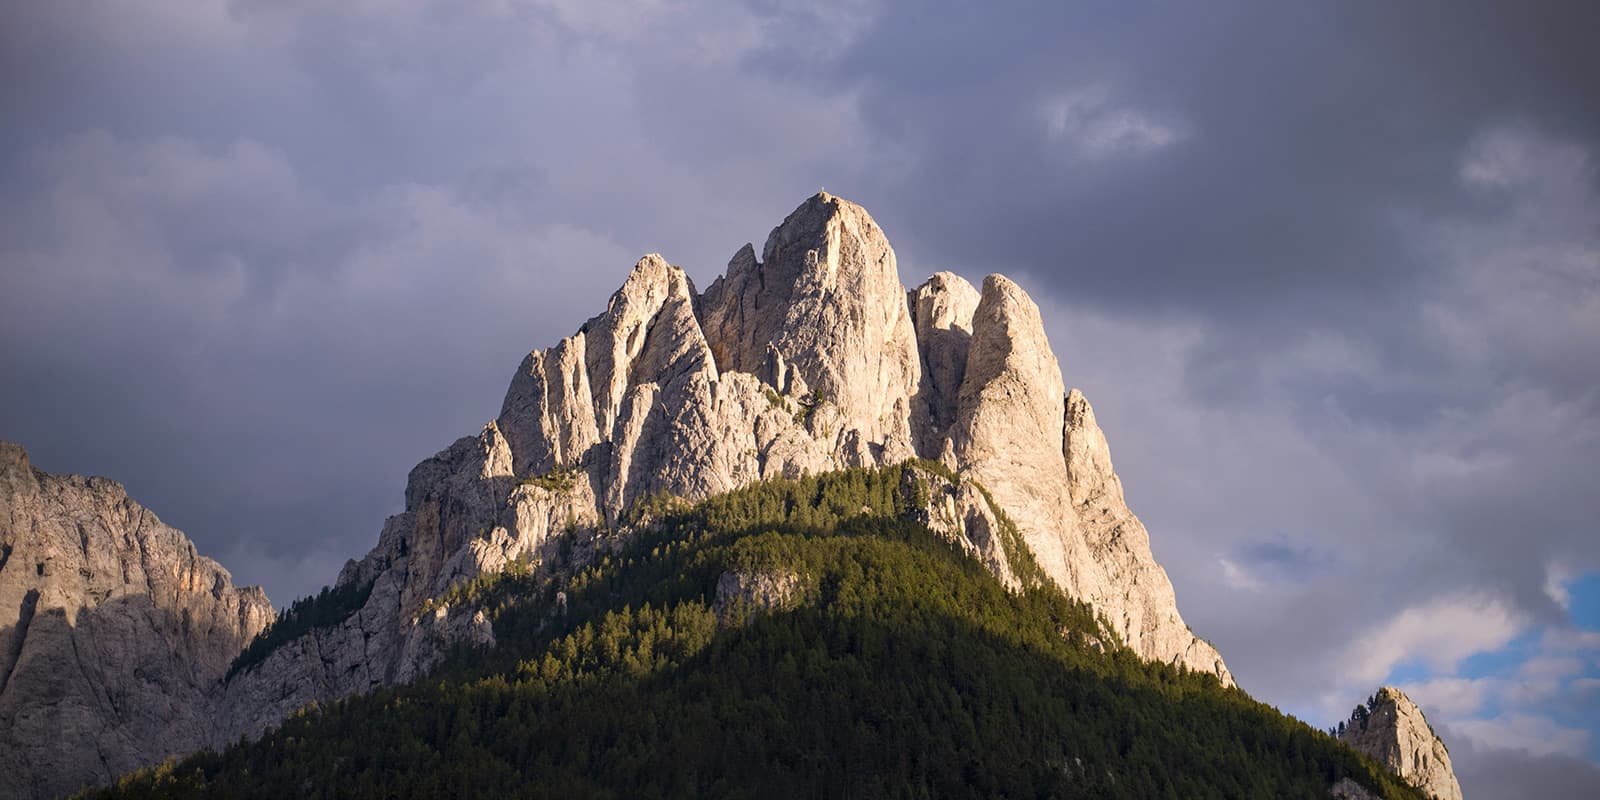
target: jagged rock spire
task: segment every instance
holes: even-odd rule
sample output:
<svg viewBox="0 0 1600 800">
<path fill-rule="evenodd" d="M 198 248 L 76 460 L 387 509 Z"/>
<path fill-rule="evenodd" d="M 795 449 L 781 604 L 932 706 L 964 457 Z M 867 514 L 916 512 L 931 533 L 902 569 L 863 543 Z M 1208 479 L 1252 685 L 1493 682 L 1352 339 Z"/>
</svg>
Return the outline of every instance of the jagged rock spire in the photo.
<svg viewBox="0 0 1600 800">
<path fill-rule="evenodd" d="M 954 274 L 940 273 L 908 293 L 885 233 L 861 206 L 823 193 L 807 199 L 770 234 L 759 258 L 750 244 L 739 248 L 724 274 L 698 296 L 683 270 L 654 255 L 641 259 L 602 313 L 554 346 L 529 353 L 512 377 L 499 417 L 477 437 L 466 437 L 412 471 L 405 512 L 390 519 L 368 557 L 345 566 L 339 582 L 372 582 L 371 598 L 360 614 L 302 647 L 287 647 L 228 684 L 230 722 L 238 732 L 257 732 L 300 705 L 415 677 L 428 669 L 441 633 L 416 617 L 425 600 L 445 595 L 451 584 L 525 556 L 547 553 L 563 530 L 586 536 L 621 525 L 636 502 L 661 492 L 696 500 L 767 478 L 900 462 L 920 454 L 983 482 L 1014 521 L 1049 581 L 1093 606 L 1135 653 L 1232 679 L 1215 650 L 1188 630 L 1177 610 L 1170 581 L 1151 555 L 1147 533 L 1124 503 L 1103 436 L 1083 395 L 1068 392 L 1037 307 L 1017 283 L 997 274 L 984 279 L 981 292 Z M 985 508 L 951 512 L 968 545 L 1009 586 L 1019 579 L 997 547 L 994 515 Z M 975 491 L 962 502 L 984 503 Z"/>
<path fill-rule="evenodd" d="M 921 381 L 921 365 L 915 332 L 899 278 L 895 255 L 882 231 L 862 206 L 821 192 L 805 201 L 769 235 L 759 263 L 748 245 L 736 253 L 725 276 L 714 281 L 700 300 L 702 328 L 721 369 L 757 374 L 773 353 L 804 378 L 811 390 L 832 404 L 852 427 L 841 443 L 844 460 L 865 463 L 882 460 L 881 452 L 864 459 L 861 446 L 869 442 L 902 459 L 911 455 L 911 401 Z"/>
<path fill-rule="evenodd" d="M 1067 390 L 1038 308 L 1016 282 L 991 274 L 978 290 L 959 276 L 942 272 L 907 292 L 887 237 L 864 208 L 823 192 L 804 201 L 768 238 L 759 259 L 747 243 L 702 295 L 683 271 L 656 254 L 640 259 L 601 313 L 552 346 L 530 352 L 515 369 L 498 418 L 417 465 L 409 475 L 403 512 L 387 520 L 372 551 L 340 571 L 338 587 L 358 587 L 364 605 L 348 618 L 285 643 L 222 682 L 229 660 L 272 616 L 260 590 L 234 590 L 225 572 L 107 481 L 54 478 L 30 469 L 19 447 L 0 448 L 0 603 L 23 617 L 0 652 L 0 709 L 12 723 L 0 733 L 0 773 L 39 775 L 42 786 L 70 788 L 166 756 L 257 734 L 301 706 L 421 677 L 454 641 L 493 642 L 487 618 L 435 605 L 458 582 L 570 548 L 578 562 L 601 547 L 638 501 L 664 492 L 694 501 L 767 478 L 902 462 L 921 454 L 962 474 L 939 490 L 940 507 L 927 509 L 929 525 L 968 549 L 1008 587 L 1022 585 L 1007 514 L 1048 582 L 1089 603 L 1136 653 L 1232 680 L 1218 653 L 1184 626 L 1167 575 L 1151 556 L 1147 533 L 1125 504 L 1105 440 L 1083 395 Z M 145 713 L 148 697 L 126 684 L 133 662 L 162 664 L 178 701 L 204 718 Z M 15 699 L 52 691 L 66 699 L 55 718 L 17 714 Z M 94 751 L 55 747 L 60 740 L 95 742 Z M 95 703 L 114 688 L 118 699 L 110 713 Z M 992 491 L 994 508 L 970 478 Z"/>
<path fill-rule="evenodd" d="M 1368 704 L 1358 708 L 1339 735 L 1341 740 L 1372 757 L 1400 777 L 1437 800 L 1462 800 L 1462 794 L 1452 766 L 1447 747 L 1434 731 L 1419 707 L 1398 688 L 1386 686 L 1379 689 Z"/>
</svg>

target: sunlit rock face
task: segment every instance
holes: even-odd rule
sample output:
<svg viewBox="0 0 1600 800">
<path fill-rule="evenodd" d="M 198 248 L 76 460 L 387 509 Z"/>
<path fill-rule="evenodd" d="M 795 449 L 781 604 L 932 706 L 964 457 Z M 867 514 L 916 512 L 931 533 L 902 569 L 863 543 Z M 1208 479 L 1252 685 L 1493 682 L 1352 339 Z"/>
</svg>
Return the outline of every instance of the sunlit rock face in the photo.
<svg viewBox="0 0 1600 800">
<path fill-rule="evenodd" d="M 436 660 L 439 642 L 493 634 L 418 611 L 457 582 L 515 561 L 546 560 L 563 532 L 574 532 L 579 556 L 623 524 L 639 500 L 664 493 L 693 501 L 767 478 L 931 458 L 986 486 L 1018 527 L 1048 578 L 1063 590 L 1092 603 L 1132 648 L 1147 657 L 1231 678 L 1216 651 L 1186 629 L 1165 572 L 1151 557 L 1147 533 L 1125 504 L 1104 437 L 1083 395 L 1067 390 L 1035 304 L 1015 282 L 994 274 L 979 289 L 951 273 L 938 273 L 908 292 L 885 234 L 862 206 L 822 193 L 805 200 L 757 249 L 741 246 L 722 275 L 700 293 L 682 270 L 653 254 L 640 260 L 600 314 L 554 346 L 530 352 L 515 370 L 498 419 L 415 468 L 409 480 L 406 511 L 389 520 L 371 553 L 346 567 L 338 580 L 374 586 L 366 606 L 342 625 L 304 637 L 228 683 L 226 716 L 235 733 L 257 733 L 300 705 L 419 676 Z M 1019 581 L 998 544 L 998 519 L 971 487 L 953 486 L 928 516 L 1014 587 Z"/>
<path fill-rule="evenodd" d="M 1352 716 L 1339 736 L 1341 740 L 1372 757 L 1400 777 L 1438 800 L 1461 800 L 1462 796 L 1445 744 L 1435 733 L 1418 706 L 1396 687 L 1382 687 L 1374 697 L 1375 701 L 1365 714 Z"/>
<path fill-rule="evenodd" d="M 481 613 L 441 603 L 454 584 L 516 564 L 579 564 L 625 535 L 639 501 L 665 494 L 693 501 L 769 478 L 931 458 L 956 474 L 917 471 L 929 499 L 919 518 L 969 551 L 1010 588 L 1025 582 L 1004 541 L 1011 521 L 1048 582 L 1091 605 L 1142 656 L 1232 679 L 1214 648 L 1189 632 L 1177 610 L 1170 581 L 1151 556 L 1148 534 L 1125 504 L 1106 441 L 1084 396 L 1068 391 L 1036 305 L 1014 281 L 992 274 L 978 288 L 952 273 L 939 273 L 908 291 L 885 233 L 862 207 L 818 193 L 775 228 L 762 249 L 740 247 L 723 275 L 700 293 L 682 270 L 653 254 L 640 260 L 602 311 L 571 336 L 527 355 L 513 373 L 499 417 L 412 469 L 403 512 L 387 520 L 371 552 L 342 569 L 335 586 L 361 589 L 360 607 L 340 622 L 313 630 L 230 675 L 229 662 L 272 615 L 260 591 L 232 589 L 224 572 L 107 482 L 51 478 L 30 470 L 19 449 L 5 450 L 6 541 L 15 561 L 0 568 L 0 601 L 19 614 L 0 656 L 7 710 L 5 765 L 56 776 L 40 793 L 72 788 L 160 758 L 261 733 L 301 706 L 421 677 L 453 643 L 493 644 L 495 632 Z M 65 738 L 84 743 L 75 754 L 54 744 Z M 44 717 L 40 697 L 59 698 Z M 729 584 L 730 597 L 753 588 Z"/>
<path fill-rule="evenodd" d="M 217 737 L 218 700 L 225 672 L 240 649 L 273 619 L 273 609 L 260 588 L 234 588 L 228 571 L 197 552 L 191 541 L 129 498 L 122 486 L 108 479 L 50 475 L 32 467 L 22 446 L 0 442 L 0 662 L 0 797 L 53 797 L 107 781 L 124 772 L 209 745 Z"/>
</svg>

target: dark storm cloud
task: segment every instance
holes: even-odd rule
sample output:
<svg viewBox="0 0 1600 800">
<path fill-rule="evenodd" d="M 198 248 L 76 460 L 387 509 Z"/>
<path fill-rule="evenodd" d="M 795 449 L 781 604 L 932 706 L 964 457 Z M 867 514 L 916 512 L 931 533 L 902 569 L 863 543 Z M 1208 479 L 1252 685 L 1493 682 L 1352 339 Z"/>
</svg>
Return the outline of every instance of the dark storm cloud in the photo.
<svg viewBox="0 0 1600 800">
<path fill-rule="evenodd" d="M 1430 294 L 1454 266 L 1419 243 L 1416 221 L 1447 216 L 1472 224 L 1504 214 L 1503 200 L 1461 189 L 1459 155 L 1490 125 L 1533 119 L 1550 135 L 1590 144 L 1600 141 L 1600 57 L 1582 32 L 1600 27 L 1600 10 L 1586 3 L 1459 3 L 1322 5 L 1233 3 L 1101 20 L 1063 3 L 1016 13 L 959 4 L 942 14 L 904 5 L 893 8 L 838 66 L 836 77 L 864 84 L 866 119 L 881 136 L 899 142 L 923 168 L 880 178 L 874 188 L 900 200 L 887 210 L 889 228 L 916 230 L 907 257 L 1034 275 L 1064 299 L 1137 313 L 1174 312 L 1216 322 L 1188 368 L 1195 398 L 1238 405 L 1260 396 L 1259 355 L 1296 336 L 1331 328 L 1381 348 L 1395 373 L 1436 371 L 1441 354 L 1419 315 L 1418 298 Z M 1137 115 L 1171 129 L 1175 142 L 1138 158 L 1110 150 L 1088 158 L 1048 132 L 1049 104 L 1088 91 L 1106 95 L 1087 115 Z M 1341 386 L 1344 413 L 1398 425 L 1414 425 L 1444 401 L 1483 403 L 1456 381 Z M 1592 363 L 1573 385 L 1585 393 L 1600 376 Z M 1313 383 L 1300 394 L 1314 402 L 1327 394 Z"/>
<path fill-rule="evenodd" d="M 1409 4 L 1397 15 L 1388 4 L 1228 4 L 1100 20 L 1080 6 L 1049 4 L 1025 12 L 957 4 L 934 13 L 921 5 L 894 6 L 840 63 L 832 77 L 863 82 L 867 120 L 926 166 L 885 187 L 908 201 L 891 209 L 891 219 L 918 220 L 919 246 L 946 259 L 1028 271 L 1088 302 L 1144 308 L 1176 307 L 1209 315 L 1248 315 L 1281 325 L 1367 306 L 1395 292 L 1412 294 L 1431 266 L 1412 252 L 1404 215 L 1474 210 L 1456 189 L 1457 155 L 1484 124 L 1519 114 L 1550 122 L 1554 133 L 1594 141 L 1600 100 L 1593 83 L 1600 59 L 1581 32 L 1600 23 L 1593 4 Z M 1124 106 L 1167 122 L 1184 139 L 1151 159 L 1065 159 L 1040 115 L 1053 97 L 1097 86 L 1110 94 L 1108 113 Z"/>
<path fill-rule="evenodd" d="M 922 167 L 873 176 L 873 190 L 897 198 L 879 214 L 899 237 L 902 263 L 929 262 L 975 274 L 994 269 L 1022 273 L 1035 291 L 1057 297 L 1069 319 L 1079 309 L 1109 310 L 1155 323 L 1190 322 L 1175 400 L 1254 416 L 1235 436 L 1262 438 L 1261 419 L 1280 415 L 1321 446 L 1306 458 L 1329 458 L 1357 473 L 1346 498 L 1385 509 L 1379 520 L 1361 520 L 1344 508 L 1292 528 L 1348 548 L 1410 548 L 1338 580 L 1392 581 L 1395 587 L 1364 613 L 1345 605 L 1344 622 L 1472 580 L 1510 594 L 1518 607 L 1551 621 L 1563 615 L 1544 591 L 1550 562 L 1596 565 L 1587 477 L 1600 410 L 1600 361 L 1592 354 L 1595 243 L 1600 237 L 1593 154 L 1600 143 L 1600 56 L 1583 32 L 1600 27 L 1600 9 L 1584 3 L 1266 4 L 1235 4 L 1094 16 L 1081 7 L 892 7 L 825 77 L 861 85 L 866 124 Z M 1473 183 L 1465 163 L 1514 149 L 1507 174 Z M 1090 381 L 1104 355 L 1065 352 L 1069 383 Z M 1280 469 L 1249 494 L 1280 492 L 1302 477 Z M 1177 559 L 1180 596 L 1193 596 L 1194 560 Z M 1170 525 L 1184 514 L 1175 502 L 1145 512 Z M 1484 340 L 1462 340 L 1445 323 L 1478 327 Z M 1570 253 L 1534 250 L 1561 242 Z M 1136 430 L 1112 438 L 1123 448 Z"/>
<path fill-rule="evenodd" d="M 615 281 L 604 270 L 543 275 L 530 264 L 598 262 L 624 275 L 629 255 L 602 239 L 567 226 L 531 223 L 506 204 L 522 191 L 512 179 L 461 191 L 405 185 L 380 189 L 354 203 L 340 203 L 303 184 L 290 160 L 272 148 L 248 141 L 214 148 L 174 139 L 126 140 L 98 131 L 69 138 L 28 158 L 7 216 L 0 358 L 8 389 L 0 398 L 0 435 L 25 442 L 45 469 L 104 473 L 123 479 L 135 495 L 249 580 L 268 581 L 279 599 L 312 590 L 332 576 L 339 562 L 364 550 L 385 513 L 396 511 L 408 466 L 493 416 L 511 366 L 535 343 L 554 339 L 578 324 L 586 311 L 565 304 L 566 295 L 605 295 Z"/>
<path fill-rule="evenodd" d="M 316 588 L 371 544 L 411 465 L 491 418 L 517 360 L 597 312 L 638 255 L 659 250 L 705 285 L 744 241 L 759 243 L 799 199 L 823 186 L 869 207 L 895 243 L 906 282 L 938 269 L 1012 272 L 1043 306 L 1068 382 L 1087 389 L 1189 623 L 1219 646 L 1246 688 L 1307 718 L 1343 713 L 1385 670 L 1440 650 L 1436 672 L 1449 677 L 1456 651 L 1490 650 L 1565 618 L 1550 580 L 1600 568 L 1592 467 L 1599 455 L 1600 104 L 1594 3 L 1014 4 L 832 2 L 699 4 L 190 2 L 147 5 L 7 4 L 0 28 L 0 438 L 21 440 L 47 470 L 106 473 L 280 603 Z M 1476 747 L 1460 759 L 1467 784 L 1498 770 L 1584 770 Z"/>
<path fill-rule="evenodd" d="M 1595 787 L 1600 785 L 1600 767 L 1589 761 L 1562 755 L 1531 755 L 1524 751 L 1502 750 L 1483 750 L 1473 746 L 1469 738 L 1453 737 L 1450 741 L 1463 741 L 1462 745 L 1452 746 L 1451 753 L 1462 786 L 1477 800 L 1519 800 L 1530 797 L 1549 798 L 1553 800 L 1579 800 L 1592 797 Z M 1451 736 L 1452 732 L 1446 729 L 1442 735 Z"/>
</svg>

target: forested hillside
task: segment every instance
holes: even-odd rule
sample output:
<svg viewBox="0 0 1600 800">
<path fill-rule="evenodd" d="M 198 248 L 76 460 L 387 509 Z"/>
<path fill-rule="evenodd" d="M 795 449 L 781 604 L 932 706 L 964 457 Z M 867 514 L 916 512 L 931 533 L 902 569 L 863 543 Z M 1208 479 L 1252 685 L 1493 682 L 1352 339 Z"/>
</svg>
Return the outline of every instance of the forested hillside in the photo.
<svg viewBox="0 0 1600 800">
<path fill-rule="evenodd" d="M 440 601 L 482 606 L 494 621 L 496 648 L 458 651 L 426 681 L 379 691 L 297 714 L 264 738 L 137 773 L 94 797 L 393 797 L 406 796 L 601 797 L 1327 797 L 1329 785 L 1347 776 L 1386 798 L 1420 797 L 1387 773 L 1328 736 L 1206 676 L 1140 660 L 1111 636 L 1088 609 L 1047 585 L 1009 593 L 983 566 L 914 520 L 925 486 L 906 466 L 762 483 L 686 508 L 664 500 L 637 512 L 655 524 L 563 582 L 559 564 L 531 565 L 466 585 Z"/>
</svg>

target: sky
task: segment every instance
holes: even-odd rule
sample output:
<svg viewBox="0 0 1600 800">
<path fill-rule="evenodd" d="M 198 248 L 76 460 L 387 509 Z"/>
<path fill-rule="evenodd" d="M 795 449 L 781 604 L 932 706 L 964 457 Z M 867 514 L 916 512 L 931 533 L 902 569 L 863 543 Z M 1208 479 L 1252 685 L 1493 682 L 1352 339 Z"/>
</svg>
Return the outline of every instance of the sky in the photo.
<svg viewBox="0 0 1600 800">
<path fill-rule="evenodd" d="M 0 438 L 22 442 L 41 469 L 111 476 L 245 583 L 261 583 L 279 605 L 314 591 L 374 543 L 385 515 L 399 512 L 408 468 L 494 417 L 518 361 L 597 314 L 640 254 L 659 251 L 705 287 L 744 242 L 756 242 L 819 188 L 864 204 L 888 233 L 908 285 L 936 271 L 1010 274 L 1039 302 L 1066 379 L 1094 402 L 1122 478 L 1193 629 L 1217 645 L 1244 689 L 1325 728 L 1386 682 L 1414 696 L 1449 744 L 1467 797 L 1590 797 L 1600 785 L 1600 173 L 1600 7 L 1588 2 L 1096 3 L 987 4 L 846 0 L 785 3 L 389 0 L 0 0 Z"/>
</svg>

